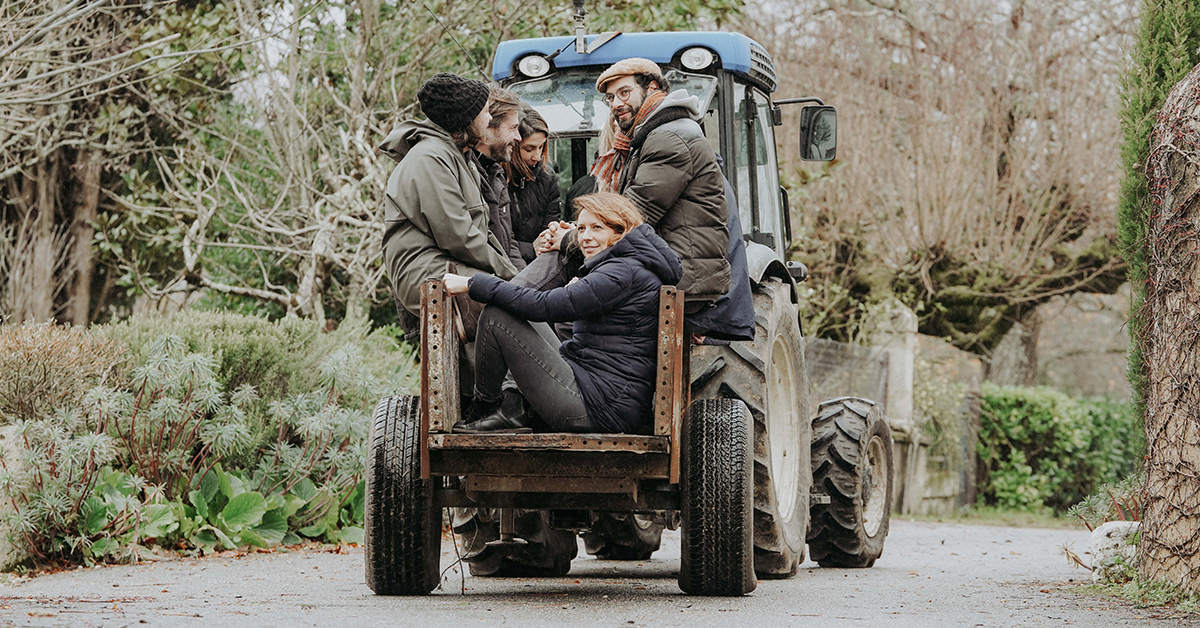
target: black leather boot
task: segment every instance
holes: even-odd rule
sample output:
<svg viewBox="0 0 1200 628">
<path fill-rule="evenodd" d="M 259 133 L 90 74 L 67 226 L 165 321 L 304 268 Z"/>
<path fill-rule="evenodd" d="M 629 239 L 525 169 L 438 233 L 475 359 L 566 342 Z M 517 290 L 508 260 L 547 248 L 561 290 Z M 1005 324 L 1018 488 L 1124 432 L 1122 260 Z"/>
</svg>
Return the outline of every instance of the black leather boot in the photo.
<svg viewBox="0 0 1200 628">
<path fill-rule="evenodd" d="M 524 397 L 517 390 L 506 390 L 500 404 L 494 405 L 492 410 L 475 421 L 454 426 L 453 432 L 469 434 L 490 433 L 532 433 L 532 419 L 527 409 Z M 471 415 L 476 415 L 473 404 Z"/>
</svg>

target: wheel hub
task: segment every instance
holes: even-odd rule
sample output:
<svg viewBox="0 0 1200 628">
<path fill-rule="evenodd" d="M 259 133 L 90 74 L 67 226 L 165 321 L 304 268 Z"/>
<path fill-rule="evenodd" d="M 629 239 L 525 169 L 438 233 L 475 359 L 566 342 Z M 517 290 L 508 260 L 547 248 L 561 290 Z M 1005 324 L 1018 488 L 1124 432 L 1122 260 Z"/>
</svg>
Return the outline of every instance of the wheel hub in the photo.
<svg viewBox="0 0 1200 628">
<path fill-rule="evenodd" d="M 771 358 L 771 377 L 768 383 L 767 404 L 772 483 L 775 488 L 779 516 L 785 520 L 790 519 L 797 505 L 797 493 L 802 457 L 797 449 L 800 445 L 800 410 L 797 406 L 796 385 L 791 349 L 782 337 L 777 337 L 772 347 Z"/>
<path fill-rule="evenodd" d="M 881 526 L 888 507 L 886 491 L 887 485 L 886 454 L 884 440 L 877 436 L 872 436 L 866 447 L 866 463 L 863 473 L 861 485 L 861 495 L 864 525 L 864 530 L 868 536 L 876 536 Z"/>
</svg>

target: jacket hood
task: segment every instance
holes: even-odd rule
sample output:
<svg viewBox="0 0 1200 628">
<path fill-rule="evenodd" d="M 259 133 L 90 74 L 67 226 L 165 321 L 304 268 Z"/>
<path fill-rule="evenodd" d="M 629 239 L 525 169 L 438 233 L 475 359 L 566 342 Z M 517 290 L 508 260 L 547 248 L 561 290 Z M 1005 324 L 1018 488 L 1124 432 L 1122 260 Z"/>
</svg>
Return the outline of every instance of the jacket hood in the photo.
<svg viewBox="0 0 1200 628">
<path fill-rule="evenodd" d="M 668 109 L 675 108 L 683 109 L 687 117 L 696 121 L 702 120 L 702 114 L 698 97 L 690 95 L 683 89 L 678 89 L 669 93 L 656 109 L 641 125 L 649 125 L 657 118 L 665 114 Z"/>
<path fill-rule="evenodd" d="M 442 139 L 453 144 L 453 140 L 449 133 L 434 123 L 427 121 L 408 120 L 389 133 L 377 150 L 383 153 L 398 162 L 419 142 L 428 138 L 437 138 Z"/>
<path fill-rule="evenodd" d="M 680 119 L 690 119 L 699 123 L 702 119 L 699 98 L 688 95 L 685 90 L 679 89 L 668 94 L 665 98 L 646 120 L 633 129 L 631 136 L 631 145 L 634 150 L 638 150 L 652 131 L 665 124 Z"/>
<path fill-rule="evenodd" d="M 633 258 L 657 276 L 664 284 L 675 285 L 682 279 L 683 270 L 678 256 L 650 225 L 643 223 L 626 234 L 614 245 L 585 261 L 581 271 L 585 274 L 606 260 L 621 257 Z"/>
</svg>

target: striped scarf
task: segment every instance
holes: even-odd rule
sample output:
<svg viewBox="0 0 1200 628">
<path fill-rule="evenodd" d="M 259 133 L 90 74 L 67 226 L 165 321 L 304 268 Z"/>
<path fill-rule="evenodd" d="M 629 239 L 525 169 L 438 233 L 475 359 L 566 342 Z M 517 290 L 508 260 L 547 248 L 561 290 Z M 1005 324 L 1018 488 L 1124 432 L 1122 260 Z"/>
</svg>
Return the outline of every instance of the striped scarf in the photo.
<svg viewBox="0 0 1200 628">
<path fill-rule="evenodd" d="M 618 192 L 618 187 L 621 174 L 629 160 L 631 145 L 631 138 L 619 129 L 614 137 L 612 150 L 597 157 L 590 171 L 596 180 L 597 191 L 612 192 Z M 657 108 L 666 97 L 666 91 L 657 90 L 647 95 L 634 120 L 633 130 L 638 128 Z"/>
</svg>

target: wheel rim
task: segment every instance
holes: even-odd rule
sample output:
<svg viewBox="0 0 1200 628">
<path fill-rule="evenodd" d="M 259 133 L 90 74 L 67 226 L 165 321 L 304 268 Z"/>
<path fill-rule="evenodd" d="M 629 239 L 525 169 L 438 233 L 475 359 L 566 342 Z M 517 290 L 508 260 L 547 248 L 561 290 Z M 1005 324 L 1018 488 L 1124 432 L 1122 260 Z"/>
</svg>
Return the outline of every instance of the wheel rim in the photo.
<svg viewBox="0 0 1200 628">
<path fill-rule="evenodd" d="M 775 488 L 779 516 L 785 521 L 790 520 L 796 507 L 801 457 L 798 448 L 800 444 L 800 410 L 797 406 L 795 386 L 796 382 L 791 351 L 782 336 L 776 336 L 771 355 L 771 379 L 768 383 L 767 424 L 770 447 L 772 484 Z"/>
<path fill-rule="evenodd" d="M 874 435 L 868 443 L 866 453 L 867 463 L 862 482 L 862 498 L 864 529 L 868 536 L 875 536 L 881 527 L 887 506 L 886 499 L 887 478 L 885 445 L 880 437 Z"/>
</svg>

